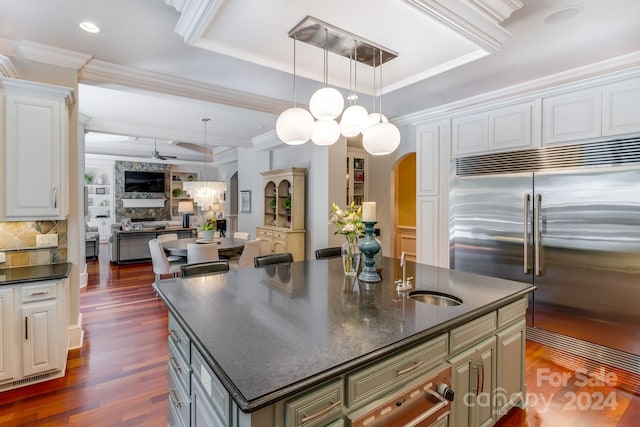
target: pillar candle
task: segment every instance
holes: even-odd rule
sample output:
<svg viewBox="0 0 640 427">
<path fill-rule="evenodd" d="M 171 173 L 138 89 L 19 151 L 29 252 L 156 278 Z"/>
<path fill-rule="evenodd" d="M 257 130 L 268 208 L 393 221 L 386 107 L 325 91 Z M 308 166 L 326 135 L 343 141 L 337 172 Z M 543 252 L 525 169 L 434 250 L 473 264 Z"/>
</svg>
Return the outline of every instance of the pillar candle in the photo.
<svg viewBox="0 0 640 427">
<path fill-rule="evenodd" d="M 376 220 L 376 202 L 363 202 L 362 209 L 362 220 L 366 222 L 375 222 Z"/>
</svg>

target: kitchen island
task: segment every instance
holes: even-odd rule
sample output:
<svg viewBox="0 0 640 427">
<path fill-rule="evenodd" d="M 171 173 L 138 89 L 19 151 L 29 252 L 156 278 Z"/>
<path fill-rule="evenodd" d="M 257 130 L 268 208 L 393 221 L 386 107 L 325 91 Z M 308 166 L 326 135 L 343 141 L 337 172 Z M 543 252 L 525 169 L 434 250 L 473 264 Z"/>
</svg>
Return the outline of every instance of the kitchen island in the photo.
<svg viewBox="0 0 640 427">
<path fill-rule="evenodd" d="M 225 274 L 158 281 L 153 285 L 169 309 L 170 397 L 170 419 L 184 425 L 279 426 L 355 425 L 379 405 L 445 369 L 450 373 L 451 385 L 457 397 L 436 425 L 472 425 L 491 424 L 509 407 L 521 403 L 524 395 L 524 319 L 527 293 L 535 289 L 531 285 L 408 262 L 407 275 L 414 277 L 415 290 L 427 290 L 455 296 L 463 302 L 459 305 L 442 306 L 423 303 L 410 297 L 410 292 L 397 292 L 395 281 L 403 277 L 397 260 L 385 258 L 381 283 L 363 283 L 344 276 L 340 259 L 310 260 L 255 269 L 232 270 Z M 485 407 L 470 404 L 464 398 L 468 393 L 491 392 L 498 388 L 505 389 L 505 402 Z"/>
</svg>

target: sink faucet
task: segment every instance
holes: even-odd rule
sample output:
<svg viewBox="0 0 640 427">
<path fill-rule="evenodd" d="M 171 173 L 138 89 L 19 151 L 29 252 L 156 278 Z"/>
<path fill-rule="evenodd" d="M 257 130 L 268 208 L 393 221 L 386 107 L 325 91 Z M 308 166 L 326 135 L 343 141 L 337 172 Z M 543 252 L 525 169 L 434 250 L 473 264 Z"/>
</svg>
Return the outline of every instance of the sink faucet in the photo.
<svg viewBox="0 0 640 427">
<path fill-rule="evenodd" d="M 406 253 L 402 251 L 400 261 L 400 265 L 403 270 L 402 275 L 402 279 L 395 282 L 397 285 L 396 289 L 399 291 L 407 290 L 412 288 L 411 279 L 412 281 L 413 277 L 406 278 Z"/>
</svg>

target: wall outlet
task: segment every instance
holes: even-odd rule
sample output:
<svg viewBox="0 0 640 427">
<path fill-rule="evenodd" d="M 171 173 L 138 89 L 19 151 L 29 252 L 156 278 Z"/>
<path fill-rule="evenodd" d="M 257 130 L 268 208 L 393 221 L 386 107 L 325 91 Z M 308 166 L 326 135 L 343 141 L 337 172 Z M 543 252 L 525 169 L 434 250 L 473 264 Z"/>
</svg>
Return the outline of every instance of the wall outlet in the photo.
<svg viewBox="0 0 640 427">
<path fill-rule="evenodd" d="M 4 252 L 0 252 L 0 263 L 2 263 L 6 262 L 6 254 Z"/>
<path fill-rule="evenodd" d="M 39 234 L 41 235 L 36 235 L 36 247 L 40 248 L 41 247 L 57 247 L 58 245 L 58 235 L 56 234 Z"/>
</svg>

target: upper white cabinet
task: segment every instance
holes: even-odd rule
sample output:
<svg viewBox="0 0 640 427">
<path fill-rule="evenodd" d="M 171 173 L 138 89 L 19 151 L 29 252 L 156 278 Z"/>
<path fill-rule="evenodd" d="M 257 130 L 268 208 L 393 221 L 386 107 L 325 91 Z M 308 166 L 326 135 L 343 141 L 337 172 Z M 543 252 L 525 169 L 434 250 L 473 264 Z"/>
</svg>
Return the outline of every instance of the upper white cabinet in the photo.
<svg viewBox="0 0 640 427">
<path fill-rule="evenodd" d="M 0 178 L 4 195 L 0 203 L 0 217 L 11 220 L 32 219 L 65 219 L 68 213 L 67 189 L 68 185 L 67 164 L 69 115 L 68 108 L 73 98 L 73 91 L 68 88 L 14 79 L 2 78 L 0 82 L 0 93 L 2 98 L 0 119 L 3 123 L 4 132 L 0 137 L 0 150 L 4 172 Z"/>
<path fill-rule="evenodd" d="M 606 86 L 603 90 L 602 123 L 602 134 L 606 136 L 613 135 L 618 135 L 626 133 L 640 132 L 640 78 L 636 78 L 630 80 L 617 83 Z"/>
<path fill-rule="evenodd" d="M 455 157 L 473 154 L 529 148 L 540 146 L 540 131 L 532 123 L 539 123 L 540 113 L 540 102 L 536 100 L 491 110 L 454 117 L 451 122 L 452 130 L 452 146 Z"/>
<path fill-rule="evenodd" d="M 601 88 L 593 88 L 569 93 L 543 98 L 543 145 L 594 138 L 601 136 L 601 115 L 602 105 Z"/>
<path fill-rule="evenodd" d="M 640 132 L 640 78 L 630 79 L 577 91 L 543 98 L 543 145 L 550 145 L 567 142 L 579 142 L 590 139 L 624 135 Z"/>
</svg>

